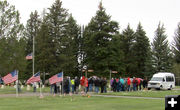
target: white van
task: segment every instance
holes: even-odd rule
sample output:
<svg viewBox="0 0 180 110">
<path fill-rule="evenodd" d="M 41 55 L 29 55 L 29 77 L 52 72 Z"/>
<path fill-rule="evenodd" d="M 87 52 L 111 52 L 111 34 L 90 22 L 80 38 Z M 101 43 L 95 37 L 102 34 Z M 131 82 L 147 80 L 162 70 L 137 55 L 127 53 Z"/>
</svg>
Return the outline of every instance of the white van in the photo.
<svg viewBox="0 0 180 110">
<path fill-rule="evenodd" d="M 175 86 L 175 79 L 174 74 L 165 72 L 160 72 L 155 74 L 154 74 L 150 81 L 148 83 L 148 90 L 152 89 L 150 88 L 161 89 L 169 89 L 170 90 L 174 88 Z"/>
</svg>

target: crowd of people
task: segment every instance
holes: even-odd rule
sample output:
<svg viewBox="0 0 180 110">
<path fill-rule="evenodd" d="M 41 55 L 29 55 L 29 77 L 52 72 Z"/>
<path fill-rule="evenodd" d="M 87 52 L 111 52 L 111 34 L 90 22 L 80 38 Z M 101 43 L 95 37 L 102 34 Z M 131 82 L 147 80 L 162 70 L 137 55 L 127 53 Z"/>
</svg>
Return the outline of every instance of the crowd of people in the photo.
<svg viewBox="0 0 180 110">
<path fill-rule="evenodd" d="M 50 86 L 50 92 L 53 94 L 77 94 L 80 92 L 81 94 L 85 94 L 89 92 L 102 93 L 106 93 L 107 91 L 107 86 L 108 87 L 110 88 L 109 91 L 117 92 L 126 91 L 135 91 L 147 89 L 147 85 L 148 83 L 147 78 L 143 79 L 139 78 L 134 78 L 136 77 L 130 78 L 131 77 L 125 78 L 120 77 L 118 78 L 112 78 L 109 83 L 105 77 L 98 78 L 100 77 L 94 76 L 87 78 L 84 76 L 80 78 L 76 77 L 75 78 L 71 78 L 67 76 L 65 77 L 64 77 L 62 82 L 55 83 L 51 85 Z M 38 84 L 39 83 L 35 82 L 33 84 L 32 82 L 33 91 L 36 92 L 36 88 Z M 18 82 L 20 83 L 17 83 L 22 85 L 22 83 Z M 20 85 L 17 87 L 20 88 Z M 17 90 L 21 91 L 20 89 Z"/>
<path fill-rule="evenodd" d="M 112 78 L 110 82 L 111 86 L 111 90 L 115 92 L 126 91 L 135 91 L 145 89 L 147 89 L 147 85 L 148 83 L 147 78 L 143 79 L 139 78 L 134 78 L 136 77 L 131 78 L 127 77 L 129 78 L 123 78 L 119 77 L 121 78 Z"/>
<path fill-rule="evenodd" d="M 56 83 L 51 85 L 51 93 L 56 94 L 56 93 L 67 94 L 71 93 L 73 94 L 77 94 L 80 92 L 81 94 L 85 94 L 89 92 L 101 93 L 105 93 L 107 92 L 108 82 L 106 78 L 105 77 L 101 77 L 101 78 L 95 76 L 93 77 L 87 78 L 84 76 L 79 79 L 80 78 L 76 77 L 73 79 L 72 79 L 69 77 L 65 77 L 63 81 L 63 82 Z M 127 91 L 133 91 L 142 90 L 147 88 L 147 84 L 148 84 L 147 78 L 143 79 L 139 78 L 132 77 L 134 78 L 125 78 L 119 77 L 121 78 L 112 78 L 110 81 L 110 90 L 114 92 Z"/>
</svg>

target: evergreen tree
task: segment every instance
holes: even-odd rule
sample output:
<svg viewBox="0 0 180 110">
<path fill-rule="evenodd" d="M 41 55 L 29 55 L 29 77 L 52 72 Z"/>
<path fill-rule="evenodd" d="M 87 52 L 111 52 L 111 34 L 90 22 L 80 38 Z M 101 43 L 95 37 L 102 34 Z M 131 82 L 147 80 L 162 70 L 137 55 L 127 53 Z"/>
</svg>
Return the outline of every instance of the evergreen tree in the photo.
<svg viewBox="0 0 180 110">
<path fill-rule="evenodd" d="M 149 62 L 151 58 L 151 50 L 148 37 L 146 36 L 146 32 L 144 31 L 142 25 L 141 27 L 141 23 L 139 23 L 135 34 L 135 41 L 133 49 L 135 57 L 135 59 L 137 66 L 136 71 L 137 75 L 136 76 L 140 77 L 144 77 L 144 74 L 147 74 L 151 72 L 152 71 L 148 71 L 147 68 L 151 68 L 152 67 L 147 67 L 150 62 Z"/>
<path fill-rule="evenodd" d="M 112 64 L 117 66 L 119 64 L 118 60 L 112 60 L 114 61 L 110 60 L 114 58 L 111 58 L 116 56 L 112 56 L 112 53 L 116 52 L 110 48 L 113 43 L 112 42 L 116 34 L 118 34 L 118 23 L 114 21 L 111 21 L 111 17 L 110 16 L 106 14 L 105 9 L 102 5 L 102 1 L 99 6 L 99 10 L 97 11 L 95 16 L 93 17 L 88 25 L 85 29 L 84 35 L 85 39 L 84 37 L 85 50 L 84 48 L 86 54 L 85 57 L 85 64 L 87 67 L 87 69 L 93 69 L 95 73 L 98 73 L 95 75 L 108 75 L 105 73 L 109 73 L 110 68 L 111 69 L 115 69 L 118 70 L 118 68 L 112 68 Z"/>
<path fill-rule="evenodd" d="M 37 71 L 39 71 L 43 73 L 45 73 L 43 75 L 45 75 L 46 72 L 47 73 L 49 73 L 53 71 L 54 69 L 53 65 L 56 61 L 54 54 L 54 48 L 52 47 L 55 47 L 53 40 L 53 39 L 49 34 L 49 30 L 47 22 L 44 20 L 42 23 L 42 24 L 36 38 L 36 44 L 37 42 L 36 49 L 36 65 Z M 45 76 L 44 77 L 45 79 Z"/>
<path fill-rule="evenodd" d="M 155 67 L 155 71 L 157 72 L 164 71 L 170 71 L 170 70 L 172 66 L 172 56 L 170 48 L 168 43 L 167 36 L 165 33 L 165 30 L 164 25 L 161 26 L 160 22 L 157 29 L 155 32 L 155 36 L 153 40 L 152 46 L 153 58 L 153 66 Z"/>
<path fill-rule="evenodd" d="M 175 32 L 174 43 L 174 48 L 175 62 L 179 64 L 180 64 L 180 23 L 179 23 L 177 28 Z"/>
<path fill-rule="evenodd" d="M 79 28 L 74 19 L 72 15 L 70 15 L 67 21 L 66 32 L 66 37 L 63 38 L 64 43 L 63 54 L 65 54 L 66 58 L 65 64 L 64 62 L 62 69 L 63 67 L 63 72 L 64 70 L 67 74 L 68 75 L 73 76 L 71 75 L 76 75 L 77 77 L 78 73 L 78 62 L 79 46 Z"/>
<path fill-rule="evenodd" d="M 33 52 L 33 38 L 35 38 L 36 37 L 38 32 L 40 28 L 41 22 L 41 20 L 39 16 L 37 11 L 33 12 L 31 12 L 30 17 L 27 21 L 25 32 L 24 37 L 25 35 L 27 45 L 26 46 L 26 50 L 25 54 L 27 55 Z M 28 78 L 32 76 L 32 67 L 33 69 L 32 65 L 32 61 L 34 60 L 27 60 L 27 64 L 26 71 L 24 75 L 25 78 Z M 38 45 L 36 42 L 35 44 L 35 48 L 37 44 Z M 34 58 L 36 59 L 36 54 Z M 35 72 L 39 71 L 37 70 L 37 68 Z"/>
<path fill-rule="evenodd" d="M 63 70 L 63 64 L 64 64 L 66 60 L 66 56 L 63 52 L 64 48 L 66 48 L 65 45 L 66 41 L 65 40 L 67 36 L 66 35 L 67 18 L 67 16 L 68 14 L 66 9 L 62 7 L 62 3 L 61 0 L 56 0 L 51 7 L 50 9 L 49 7 L 49 13 L 47 13 L 47 22 L 48 24 L 49 34 L 52 38 L 53 39 L 54 47 L 52 47 L 54 51 L 53 52 L 55 62 L 52 64 L 54 68 L 51 72 L 52 75 L 57 73 Z M 66 71 L 63 72 L 66 73 Z"/>
<path fill-rule="evenodd" d="M 136 65 L 137 62 L 135 62 L 135 57 L 133 48 L 134 46 L 135 38 L 134 34 L 136 33 L 132 30 L 134 29 L 131 29 L 129 23 L 127 27 L 124 31 L 123 31 L 120 37 L 122 44 L 121 48 L 124 54 L 124 58 L 123 60 L 125 67 L 125 73 L 127 76 L 131 76 L 131 77 L 135 76 L 137 65 L 136 67 L 137 63 Z"/>
</svg>

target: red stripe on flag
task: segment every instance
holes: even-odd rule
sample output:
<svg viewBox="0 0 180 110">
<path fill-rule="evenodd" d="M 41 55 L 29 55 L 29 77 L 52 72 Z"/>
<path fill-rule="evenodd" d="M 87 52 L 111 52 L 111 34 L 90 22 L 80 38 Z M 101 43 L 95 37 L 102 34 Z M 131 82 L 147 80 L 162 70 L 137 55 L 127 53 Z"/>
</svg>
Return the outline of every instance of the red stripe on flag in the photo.
<svg viewBox="0 0 180 110">
<path fill-rule="evenodd" d="M 64 80 L 63 79 L 62 77 L 57 77 L 59 76 L 55 75 L 50 78 L 49 79 L 50 84 L 53 84 Z"/>
<path fill-rule="evenodd" d="M 40 76 L 35 77 L 33 76 L 27 80 L 27 84 L 29 84 L 35 82 L 39 82 L 40 80 Z"/>
<path fill-rule="evenodd" d="M 17 75 L 13 77 L 12 76 L 10 72 L 9 74 L 8 74 L 5 76 L 3 78 L 4 83 L 7 84 L 11 83 L 17 80 Z"/>
</svg>

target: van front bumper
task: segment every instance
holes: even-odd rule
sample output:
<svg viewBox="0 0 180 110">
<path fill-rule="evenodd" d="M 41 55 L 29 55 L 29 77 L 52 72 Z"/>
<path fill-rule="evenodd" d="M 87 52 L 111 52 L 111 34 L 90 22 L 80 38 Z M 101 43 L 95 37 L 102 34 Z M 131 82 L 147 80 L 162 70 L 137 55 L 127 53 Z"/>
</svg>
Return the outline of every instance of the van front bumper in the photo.
<svg viewBox="0 0 180 110">
<path fill-rule="evenodd" d="M 148 88 L 153 88 L 157 89 L 161 87 L 160 86 L 159 84 L 154 85 L 150 84 L 148 84 Z"/>
</svg>

